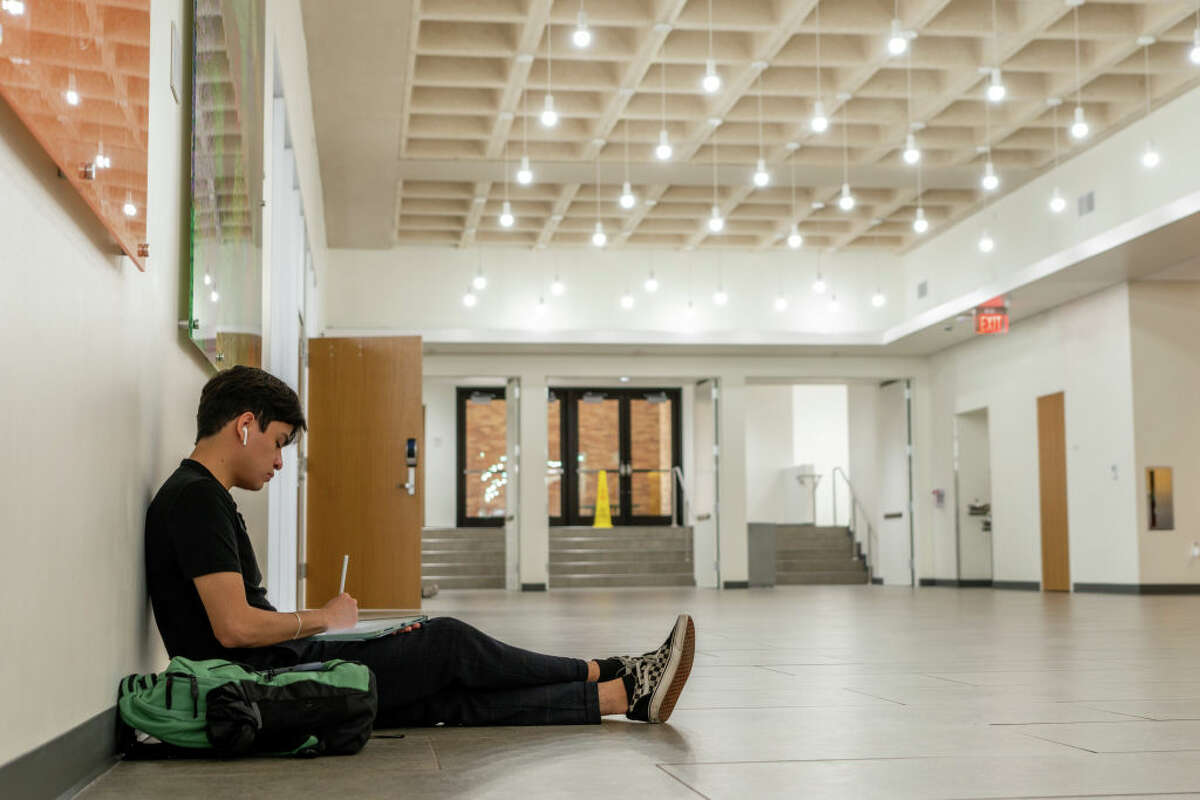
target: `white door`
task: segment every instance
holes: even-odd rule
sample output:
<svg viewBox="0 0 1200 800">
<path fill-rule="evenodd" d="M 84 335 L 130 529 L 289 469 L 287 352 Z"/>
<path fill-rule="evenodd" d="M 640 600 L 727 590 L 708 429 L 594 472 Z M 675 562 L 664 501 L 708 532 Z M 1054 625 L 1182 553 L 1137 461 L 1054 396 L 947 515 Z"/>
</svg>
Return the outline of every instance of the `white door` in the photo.
<svg viewBox="0 0 1200 800">
<path fill-rule="evenodd" d="M 909 412 L 905 381 L 894 381 L 879 388 L 878 409 L 878 426 L 880 466 L 879 483 L 879 503 L 877 523 L 879 558 L 874 574 L 886 584 L 912 585 L 914 579 L 912 561 L 909 499 L 910 495 L 909 426 Z"/>
<path fill-rule="evenodd" d="M 697 587 L 719 588 L 719 563 L 717 497 L 717 394 L 714 380 L 703 380 L 694 387 L 693 418 L 694 466 L 688 484 L 688 517 L 684 522 L 693 526 L 694 575 Z"/>
<path fill-rule="evenodd" d="M 505 588 L 510 591 L 519 590 L 519 510 L 520 488 L 519 458 L 520 452 L 520 380 L 516 378 L 509 378 L 506 385 L 506 475 L 505 546 Z"/>
</svg>

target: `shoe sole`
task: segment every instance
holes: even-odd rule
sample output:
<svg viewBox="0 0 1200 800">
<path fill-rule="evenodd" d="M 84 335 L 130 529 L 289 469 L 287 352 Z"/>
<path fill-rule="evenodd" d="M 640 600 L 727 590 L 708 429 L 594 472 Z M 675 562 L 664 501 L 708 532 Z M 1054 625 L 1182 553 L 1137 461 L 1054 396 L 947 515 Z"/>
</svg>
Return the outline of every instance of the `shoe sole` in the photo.
<svg viewBox="0 0 1200 800">
<path fill-rule="evenodd" d="M 695 644 L 695 633 L 693 619 L 688 615 L 679 615 L 672 638 L 671 654 L 667 666 L 651 700 L 648 716 L 648 721 L 655 723 L 664 722 L 668 720 L 688 678 L 693 664 Z"/>
</svg>

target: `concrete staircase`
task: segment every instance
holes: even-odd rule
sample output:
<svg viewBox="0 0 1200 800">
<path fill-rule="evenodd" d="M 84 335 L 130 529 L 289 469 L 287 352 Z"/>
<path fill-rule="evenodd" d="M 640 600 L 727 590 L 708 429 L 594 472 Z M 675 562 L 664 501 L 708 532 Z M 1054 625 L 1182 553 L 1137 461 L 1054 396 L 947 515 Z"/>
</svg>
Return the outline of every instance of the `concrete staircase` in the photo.
<svg viewBox="0 0 1200 800">
<path fill-rule="evenodd" d="M 422 583 L 437 583 L 440 590 L 455 589 L 505 589 L 505 531 L 503 527 L 473 527 L 469 528 L 427 528 L 422 530 Z"/>
<path fill-rule="evenodd" d="M 859 554 L 847 527 L 821 527 L 810 525 L 776 525 L 776 585 L 827 584 L 864 584 L 868 582 L 868 573 L 864 559 Z"/>
<path fill-rule="evenodd" d="M 549 588 L 694 586 L 692 529 L 657 526 L 619 526 L 609 529 L 595 529 L 588 527 L 550 527 Z"/>
</svg>

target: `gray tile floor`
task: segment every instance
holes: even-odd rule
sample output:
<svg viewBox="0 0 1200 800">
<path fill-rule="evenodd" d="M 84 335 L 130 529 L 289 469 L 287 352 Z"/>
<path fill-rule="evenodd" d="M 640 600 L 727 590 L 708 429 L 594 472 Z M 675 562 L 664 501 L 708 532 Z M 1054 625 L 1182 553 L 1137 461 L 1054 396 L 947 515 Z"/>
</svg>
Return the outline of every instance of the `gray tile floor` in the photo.
<svg viewBox="0 0 1200 800">
<path fill-rule="evenodd" d="M 973 589 L 831 586 L 719 592 L 708 590 L 580 590 L 533 594 L 446 592 L 426 605 L 431 614 L 457 616 L 517 645 L 581 657 L 642 651 L 660 642 L 677 611 L 689 611 L 697 621 L 697 656 L 692 676 L 668 725 L 648 726 L 612 717 L 599 726 L 571 728 L 420 729 L 404 731 L 405 739 L 373 739 L 359 756 L 301 761 L 258 759 L 229 762 L 120 763 L 81 794 L 86 799 L 151 797 L 386 798 L 617 798 L 949 798 L 1200 797 L 1200 598 L 1069 595 Z"/>
</svg>

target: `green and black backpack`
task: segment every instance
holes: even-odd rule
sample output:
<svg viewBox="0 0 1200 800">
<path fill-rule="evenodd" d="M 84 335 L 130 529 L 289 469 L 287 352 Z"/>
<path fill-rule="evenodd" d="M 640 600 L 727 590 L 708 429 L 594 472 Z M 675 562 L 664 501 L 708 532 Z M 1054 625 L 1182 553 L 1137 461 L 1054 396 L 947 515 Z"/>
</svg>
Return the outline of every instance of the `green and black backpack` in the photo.
<svg viewBox="0 0 1200 800">
<path fill-rule="evenodd" d="M 370 737 L 378 705 L 376 680 L 368 667 L 355 661 L 333 660 L 260 671 L 238 663 L 220 659 L 195 661 L 177 656 L 162 673 L 128 675 L 119 685 L 118 747 L 128 759 L 183 757 L 229 757 L 254 754 L 308 757 L 358 753 Z M 162 742 L 161 746 L 138 740 L 138 730 Z"/>
</svg>

